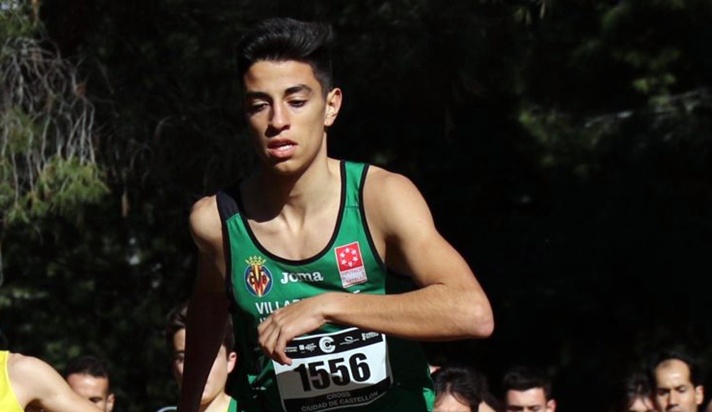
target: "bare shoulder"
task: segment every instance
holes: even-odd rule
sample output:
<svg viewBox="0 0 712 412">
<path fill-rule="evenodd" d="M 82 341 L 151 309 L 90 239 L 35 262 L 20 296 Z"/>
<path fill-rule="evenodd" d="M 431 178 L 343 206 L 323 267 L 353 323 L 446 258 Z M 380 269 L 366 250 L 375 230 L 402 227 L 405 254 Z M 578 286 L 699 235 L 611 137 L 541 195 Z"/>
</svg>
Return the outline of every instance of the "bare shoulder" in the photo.
<svg viewBox="0 0 712 412">
<path fill-rule="evenodd" d="M 378 207 L 384 206 L 388 209 L 397 208 L 401 205 L 409 206 L 412 202 L 419 203 L 424 200 L 420 192 L 412 181 L 404 175 L 388 171 L 379 167 L 371 166 L 369 170 L 366 181 L 364 192 L 368 198 L 364 200 L 370 204 Z"/>
<path fill-rule="evenodd" d="M 17 398 L 21 405 L 26 406 L 34 400 L 43 396 L 46 387 L 51 385 L 47 381 L 52 382 L 59 375 L 54 368 L 39 358 L 24 355 L 17 353 L 11 353 L 8 358 L 7 371 L 13 386 L 14 391 Z"/>
<path fill-rule="evenodd" d="M 191 234 L 200 248 L 222 242 L 222 231 L 220 218 L 217 205 L 217 199 L 215 195 L 203 197 L 194 203 L 191 209 L 189 220 Z"/>
<path fill-rule="evenodd" d="M 412 181 L 404 175 L 392 172 L 373 166 L 369 170 L 364 188 L 364 203 L 369 221 L 381 228 L 385 234 L 396 232 L 401 224 L 406 224 L 406 220 L 412 223 L 428 224 L 432 223 L 432 217 L 426 202 L 421 193 Z"/>
<path fill-rule="evenodd" d="M 18 353 L 10 353 L 8 359 L 8 371 L 14 379 L 17 378 L 22 378 L 27 376 L 31 376 L 48 368 L 52 368 L 47 363 L 35 357 L 23 355 Z"/>
<path fill-rule="evenodd" d="M 13 353 L 8 360 L 8 372 L 13 386 L 13 390 L 20 405 L 28 411 L 33 410 L 42 410 L 58 412 L 73 412 L 96 411 L 95 406 L 90 402 L 73 392 L 64 379 L 54 367 L 39 358 Z"/>
<path fill-rule="evenodd" d="M 405 176 L 401 174 L 389 171 L 380 167 L 371 165 L 368 170 L 367 181 L 368 179 L 368 185 L 374 187 L 381 189 L 389 186 L 396 187 L 404 185 L 407 186 L 412 186 L 413 190 L 415 188 L 414 184 Z"/>
</svg>

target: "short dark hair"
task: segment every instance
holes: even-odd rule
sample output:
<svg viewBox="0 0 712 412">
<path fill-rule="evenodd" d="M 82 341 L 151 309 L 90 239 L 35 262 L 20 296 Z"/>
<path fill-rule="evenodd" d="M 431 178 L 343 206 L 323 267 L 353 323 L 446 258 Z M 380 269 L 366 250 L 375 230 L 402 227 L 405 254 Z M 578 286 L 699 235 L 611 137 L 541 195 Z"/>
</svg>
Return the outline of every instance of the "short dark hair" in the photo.
<svg viewBox="0 0 712 412">
<path fill-rule="evenodd" d="M 331 90 L 333 81 L 331 51 L 334 37 L 330 24 L 314 22 L 305 22 L 289 18 L 272 18 L 263 21 L 245 34 L 238 45 L 237 57 L 238 72 L 242 83 L 245 74 L 253 64 L 259 61 L 297 61 L 309 64 L 314 72 L 315 77 L 322 87 L 324 95 Z"/>
<path fill-rule="evenodd" d="M 664 349 L 655 353 L 650 359 L 648 369 L 648 373 L 650 381 L 654 386 L 653 387 L 657 386 L 655 375 L 655 371 L 661 363 L 671 360 L 678 360 L 686 364 L 690 373 L 690 380 L 694 387 L 703 385 L 700 368 L 698 362 L 691 354 L 684 350 L 675 348 L 677 349 Z"/>
<path fill-rule="evenodd" d="M 173 338 L 177 332 L 186 328 L 187 320 L 187 312 L 188 306 L 186 302 L 171 310 L 168 316 L 168 320 L 164 331 L 164 335 L 168 348 L 172 350 L 174 347 Z M 222 345 L 226 348 L 228 352 L 233 351 L 235 340 L 233 325 L 231 319 L 228 317 L 225 327 Z"/>
<path fill-rule="evenodd" d="M 85 374 L 97 378 L 104 378 L 109 380 L 109 369 L 105 361 L 90 355 L 82 355 L 74 358 L 69 361 L 64 369 L 63 374 L 65 380 L 69 375 L 76 374 Z"/>
<path fill-rule="evenodd" d="M 516 365 L 509 368 L 504 375 L 502 382 L 502 388 L 505 393 L 509 390 L 524 391 L 536 388 L 542 388 L 544 392 L 547 401 L 552 398 L 552 380 L 541 368 L 525 365 Z"/>
<path fill-rule="evenodd" d="M 639 397 L 648 398 L 652 396 L 652 388 L 649 377 L 645 372 L 636 370 L 628 373 L 616 389 L 615 394 L 615 404 L 612 412 L 625 412 L 629 410 L 633 402 Z"/>
<path fill-rule="evenodd" d="M 477 411 L 479 405 L 483 400 L 483 396 L 482 392 L 487 386 L 486 381 L 483 381 L 483 376 L 470 367 L 463 365 L 454 364 L 440 367 L 432 375 L 436 397 L 446 394 L 450 394 L 460 402 L 469 405 L 472 411 Z"/>
</svg>

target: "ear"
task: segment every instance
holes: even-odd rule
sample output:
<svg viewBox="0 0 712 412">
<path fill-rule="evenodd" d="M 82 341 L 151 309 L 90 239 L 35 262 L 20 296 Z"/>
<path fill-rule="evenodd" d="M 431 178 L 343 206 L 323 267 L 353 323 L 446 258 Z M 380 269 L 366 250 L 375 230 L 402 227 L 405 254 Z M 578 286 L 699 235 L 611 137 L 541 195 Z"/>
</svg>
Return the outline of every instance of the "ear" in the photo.
<svg viewBox="0 0 712 412">
<path fill-rule="evenodd" d="M 338 88 L 334 88 L 328 93 L 326 97 L 325 118 L 325 126 L 329 127 L 333 125 L 338 114 L 341 106 L 342 100 L 342 91 Z"/>
<path fill-rule="evenodd" d="M 547 410 L 551 412 L 555 412 L 556 407 L 556 403 L 555 399 L 551 399 L 547 401 Z"/>
<path fill-rule="evenodd" d="M 115 399 L 115 395 L 112 393 L 111 393 L 107 396 L 106 409 L 107 407 L 107 412 L 111 412 L 113 410 Z"/>
<path fill-rule="evenodd" d="M 228 358 L 227 372 L 229 373 L 233 370 L 236 365 L 237 360 L 237 356 L 236 352 L 233 351 L 229 353 Z"/>
<path fill-rule="evenodd" d="M 703 404 L 702 403 L 704 399 L 704 390 L 702 385 L 699 385 L 695 387 L 695 400 L 697 405 Z"/>
</svg>

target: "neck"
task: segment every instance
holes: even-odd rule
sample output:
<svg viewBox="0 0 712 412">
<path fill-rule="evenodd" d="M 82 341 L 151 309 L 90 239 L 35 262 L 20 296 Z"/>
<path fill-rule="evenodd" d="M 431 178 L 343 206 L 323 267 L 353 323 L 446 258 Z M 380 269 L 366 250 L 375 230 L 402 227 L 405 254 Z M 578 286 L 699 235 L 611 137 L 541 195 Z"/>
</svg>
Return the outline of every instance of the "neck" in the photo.
<svg viewBox="0 0 712 412">
<path fill-rule="evenodd" d="M 279 174 L 269 169 L 263 168 L 258 171 L 246 182 L 243 200 L 249 216 L 257 220 L 268 220 L 282 213 L 306 214 L 315 207 L 322 207 L 325 200 L 330 198 L 334 188 L 333 183 L 338 182 L 339 170 L 339 160 L 325 158 L 322 164 L 313 164 L 303 171 L 292 174 Z"/>
</svg>

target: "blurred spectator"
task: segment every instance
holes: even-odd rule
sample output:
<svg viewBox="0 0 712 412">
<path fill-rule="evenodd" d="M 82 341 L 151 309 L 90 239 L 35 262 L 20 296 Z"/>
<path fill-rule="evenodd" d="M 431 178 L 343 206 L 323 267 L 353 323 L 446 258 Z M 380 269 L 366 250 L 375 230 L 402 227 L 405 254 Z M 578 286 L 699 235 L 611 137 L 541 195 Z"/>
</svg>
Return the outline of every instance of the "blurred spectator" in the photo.
<svg viewBox="0 0 712 412">
<path fill-rule="evenodd" d="M 616 402 L 612 412 L 654 412 L 654 406 L 652 396 L 652 388 L 648 376 L 643 372 L 637 371 L 628 375 L 622 383 L 616 396 Z"/>
<path fill-rule="evenodd" d="M 500 404 L 490 392 L 486 377 L 475 369 L 464 365 L 447 365 L 442 367 L 438 367 L 432 376 L 434 381 L 436 394 L 435 411 L 440 412 L 468 411 L 475 412 L 496 412 Z"/>
<path fill-rule="evenodd" d="M 200 412 L 237 412 L 237 402 L 225 392 L 228 375 L 235 367 L 237 355 L 233 350 L 234 344 L 234 334 L 232 324 L 228 318 L 221 347 L 209 373 L 202 395 L 200 408 Z M 185 304 L 173 310 L 170 314 L 165 331 L 165 338 L 168 346 L 172 352 L 173 373 L 180 387 L 182 381 L 186 339 L 186 327 L 187 305 Z"/>
<path fill-rule="evenodd" d="M 471 368 L 464 366 L 446 366 L 438 369 L 433 375 L 434 384 L 436 395 L 434 407 L 435 412 L 474 412 L 478 410 L 479 405 L 482 400 L 481 396 L 478 392 L 479 384 L 477 381 L 477 376 Z"/>
<path fill-rule="evenodd" d="M 692 356 L 682 350 L 666 350 L 658 353 L 652 358 L 649 367 L 649 375 L 653 386 L 654 402 L 657 412 L 697 412 L 704 399 L 704 392 L 698 364 Z"/>
<path fill-rule="evenodd" d="M 556 402 L 552 394 L 552 381 L 544 372 L 534 368 L 522 365 L 517 365 L 509 369 L 504 375 L 502 385 L 504 396 L 505 409 L 509 412 L 554 412 L 556 408 Z"/>
<path fill-rule="evenodd" d="M 103 412 L 110 412 L 114 409 L 115 397 L 110 387 L 109 370 L 105 363 L 97 358 L 92 356 L 85 355 L 76 357 L 68 362 L 64 370 L 64 377 L 67 382 L 74 392 L 93 403 Z"/>
</svg>

